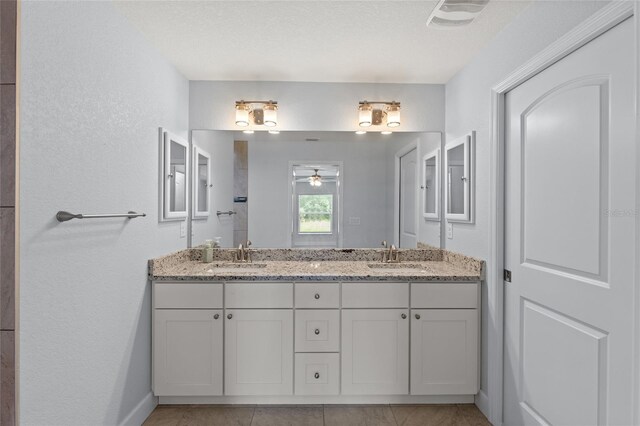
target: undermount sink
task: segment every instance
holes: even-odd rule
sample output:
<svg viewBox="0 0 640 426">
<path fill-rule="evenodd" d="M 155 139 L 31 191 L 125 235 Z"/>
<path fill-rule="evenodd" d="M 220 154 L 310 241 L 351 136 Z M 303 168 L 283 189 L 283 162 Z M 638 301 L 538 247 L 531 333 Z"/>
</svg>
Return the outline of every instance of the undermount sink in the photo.
<svg viewBox="0 0 640 426">
<path fill-rule="evenodd" d="M 261 272 L 267 265 L 264 263 L 230 263 L 215 263 L 210 265 L 208 272 L 221 273 L 227 273 L 250 272 Z"/>
<path fill-rule="evenodd" d="M 372 269 L 388 270 L 398 272 L 406 271 L 409 272 L 429 272 L 428 267 L 419 264 L 413 263 L 370 263 L 366 265 Z"/>
</svg>

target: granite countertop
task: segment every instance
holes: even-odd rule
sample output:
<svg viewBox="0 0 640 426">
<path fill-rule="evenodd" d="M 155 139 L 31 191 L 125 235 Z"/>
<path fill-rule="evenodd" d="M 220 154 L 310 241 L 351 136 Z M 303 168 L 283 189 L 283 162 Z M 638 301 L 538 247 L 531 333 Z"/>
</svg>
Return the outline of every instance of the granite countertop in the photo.
<svg viewBox="0 0 640 426">
<path fill-rule="evenodd" d="M 151 260 L 149 264 L 149 278 L 154 281 L 325 281 L 477 281 L 483 279 L 484 265 L 483 261 L 443 250 L 430 248 L 400 250 L 401 264 L 384 264 L 380 262 L 381 250 L 363 249 L 252 249 L 253 263 L 247 264 L 232 264 L 233 250 L 217 249 L 213 263 L 202 263 L 199 249 L 189 249 Z"/>
</svg>

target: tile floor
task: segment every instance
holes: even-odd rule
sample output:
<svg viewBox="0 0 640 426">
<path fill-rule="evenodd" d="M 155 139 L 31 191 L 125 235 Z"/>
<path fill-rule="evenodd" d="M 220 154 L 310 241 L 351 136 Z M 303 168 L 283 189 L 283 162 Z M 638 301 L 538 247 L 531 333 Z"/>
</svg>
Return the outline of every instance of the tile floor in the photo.
<svg viewBox="0 0 640 426">
<path fill-rule="evenodd" d="M 491 426 L 489 422 L 474 404 L 460 404 L 456 405 L 315 405 L 305 406 L 208 406 L 204 405 L 176 406 L 157 406 L 142 426 L 326 426 L 470 426 Z"/>
</svg>

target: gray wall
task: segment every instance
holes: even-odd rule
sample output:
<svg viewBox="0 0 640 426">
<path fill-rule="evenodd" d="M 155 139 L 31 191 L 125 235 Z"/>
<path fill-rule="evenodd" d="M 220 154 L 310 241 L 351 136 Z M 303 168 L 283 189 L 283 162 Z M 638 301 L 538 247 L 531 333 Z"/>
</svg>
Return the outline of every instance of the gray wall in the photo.
<svg viewBox="0 0 640 426">
<path fill-rule="evenodd" d="M 445 239 L 445 248 L 487 260 L 489 255 L 489 205 L 491 160 L 490 155 L 491 121 L 491 88 L 532 57 L 607 3 L 603 1 L 535 1 L 498 34 L 493 41 L 478 54 L 475 59 L 446 84 L 446 140 L 450 141 L 460 137 L 472 130 L 476 130 L 476 219 L 474 224 L 453 224 L 453 239 Z M 490 324 L 490 314 L 487 307 L 487 286 L 484 285 L 482 297 L 482 393 L 479 405 L 486 411 L 487 393 L 487 380 L 489 351 L 486 338 Z"/>
<path fill-rule="evenodd" d="M 378 247 L 385 236 L 388 225 L 386 214 L 386 185 L 388 177 L 385 168 L 386 145 L 390 142 L 381 138 L 371 139 L 352 140 L 352 136 L 342 139 L 339 134 L 327 133 L 319 142 L 308 142 L 297 138 L 289 139 L 285 136 L 275 141 L 249 140 L 249 236 L 255 247 L 290 247 L 290 234 L 288 204 L 289 174 L 289 161 L 343 161 L 343 175 L 341 180 L 343 188 L 343 247 Z M 349 217 L 360 217 L 360 225 L 349 225 Z"/>
<path fill-rule="evenodd" d="M 278 129 L 283 130 L 306 131 L 350 131 L 357 130 L 357 112 L 358 102 L 364 100 L 401 101 L 402 107 L 401 115 L 402 125 L 398 130 L 403 132 L 442 131 L 444 127 L 444 85 L 410 84 L 329 83 L 261 82 L 190 81 L 190 129 L 228 130 L 240 130 L 235 124 L 235 102 L 242 99 L 275 100 L 279 103 L 278 118 Z"/>
<path fill-rule="evenodd" d="M 20 422 L 24 425 L 87 425 L 140 423 L 156 403 L 150 388 L 150 335 L 151 331 L 150 288 L 147 278 L 147 259 L 186 247 L 186 238 L 180 238 L 179 222 L 158 222 L 158 126 L 163 126 L 186 138 L 188 126 L 188 82 L 114 11 L 111 2 L 50 2 L 22 2 L 21 28 L 20 137 L 20 348 L 19 353 L 20 397 Z M 131 209 L 147 213 L 147 217 L 130 220 L 115 219 L 57 222 L 53 215 L 62 209 L 80 213 L 126 212 Z"/>
</svg>

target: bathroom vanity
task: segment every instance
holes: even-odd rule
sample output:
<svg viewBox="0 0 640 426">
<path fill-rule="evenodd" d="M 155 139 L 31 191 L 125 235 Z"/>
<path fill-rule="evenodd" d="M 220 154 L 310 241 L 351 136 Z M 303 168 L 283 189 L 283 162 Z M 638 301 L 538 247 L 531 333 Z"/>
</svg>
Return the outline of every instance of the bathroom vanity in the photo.
<svg viewBox="0 0 640 426">
<path fill-rule="evenodd" d="M 234 250 L 217 250 L 214 263 L 201 263 L 199 250 L 191 249 L 150 261 L 150 278 L 153 288 L 153 390 L 163 404 L 222 403 L 418 403 L 471 402 L 479 389 L 480 293 L 483 262 L 441 250 L 400 250 L 401 263 L 381 263 L 379 250 L 360 249 L 310 250 L 252 250 L 253 263 L 233 263 Z"/>
</svg>

